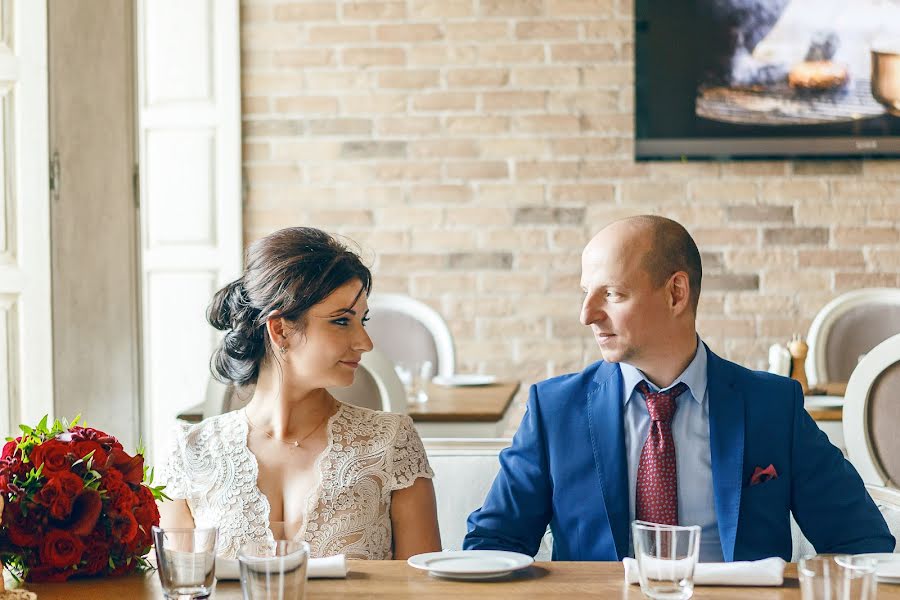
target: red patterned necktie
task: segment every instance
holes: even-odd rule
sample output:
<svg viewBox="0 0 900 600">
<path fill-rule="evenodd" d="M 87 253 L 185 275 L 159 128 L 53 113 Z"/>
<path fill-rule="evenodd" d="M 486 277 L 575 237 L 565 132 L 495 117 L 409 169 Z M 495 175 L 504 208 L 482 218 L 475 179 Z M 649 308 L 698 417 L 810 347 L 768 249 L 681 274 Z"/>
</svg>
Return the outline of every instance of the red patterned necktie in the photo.
<svg viewBox="0 0 900 600">
<path fill-rule="evenodd" d="M 651 391 L 646 381 L 642 381 L 635 387 L 644 396 L 651 420 L 648 436 L 642 450 L 637 475 L 635 512 L 637 520 L 674 525 L 678 525 L 676 459 L 674 439 L 672 434 L 671 423 L 676 410 L 676 398 L 689 389 L 683 381 L 667 391 L 655 393 Z"/>
</svg>

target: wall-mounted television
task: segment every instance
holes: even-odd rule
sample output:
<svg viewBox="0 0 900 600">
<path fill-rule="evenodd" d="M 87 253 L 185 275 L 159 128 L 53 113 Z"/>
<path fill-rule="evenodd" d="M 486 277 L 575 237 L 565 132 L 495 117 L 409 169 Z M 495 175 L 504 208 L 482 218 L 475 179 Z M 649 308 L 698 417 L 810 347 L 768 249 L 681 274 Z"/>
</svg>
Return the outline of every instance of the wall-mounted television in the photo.
<svg viewBox="0 0 900 600">
<path fill-rule="evenodd" d="M 833 156 L 900 156 L 900 0 L 635 0 L 635 157 L 639 160 L 742 157 L 751 158 Z"/>
</svg>

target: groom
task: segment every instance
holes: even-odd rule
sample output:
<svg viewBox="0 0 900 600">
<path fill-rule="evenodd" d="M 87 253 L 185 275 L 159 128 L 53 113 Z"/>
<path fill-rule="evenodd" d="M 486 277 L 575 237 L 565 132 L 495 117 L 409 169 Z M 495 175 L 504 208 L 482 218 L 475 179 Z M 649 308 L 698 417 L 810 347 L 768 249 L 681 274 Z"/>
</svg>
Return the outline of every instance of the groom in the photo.
<svg viewBox="0 0 900 600">
<path fill-rule="evenodd" d="M 591 240 L 582 254 L 582 323 L 590 327 L 605 359 L 577 373 L 551 379 L 532 386 L 525 416 L 511 446 L 500 455 L 501 468 L 482 507 L 469 517 L 464 549 L 505 549 L 535 555 L 548 523 L 554 535 L 553 560 L 620 560 L 630 554 L 629 525 L 633 519 L 701 527 L 700 561 L 754 560 L 777 555 L 790 561 L 792 550 L 790 513 L 819 553 L 892 552 L 895 541 L 857 473 L 804 411 L 800 386 L 792 380 L 744 368 L 716 356 L 697 338 L 695 323 L 701 280 L 701 261 L 695 242 L 679 223 L 657 216 L 640 216 L 612 223 Z"/>
</svg>

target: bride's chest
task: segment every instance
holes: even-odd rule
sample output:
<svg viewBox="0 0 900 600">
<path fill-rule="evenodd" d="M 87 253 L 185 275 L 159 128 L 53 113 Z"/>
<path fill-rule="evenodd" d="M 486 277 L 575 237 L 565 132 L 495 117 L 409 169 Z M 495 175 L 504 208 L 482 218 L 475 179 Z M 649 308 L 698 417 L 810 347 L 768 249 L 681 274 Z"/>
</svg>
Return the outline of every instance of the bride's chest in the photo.
<svg viewBox="0 0 900 600">
<path fill-rule="evenodd" d="M 273 448 L 265 446 L 248 447 L 257 456 L 257 474 L 255 485 L 258 490 L 268 501 L 270 509 L 270 521 L 302 521 L 308 508 L 309 499 L 314 496 L 321 482 L 320 464 L 326 446 L 318 444 L 309 448 Z"/>
</svg>

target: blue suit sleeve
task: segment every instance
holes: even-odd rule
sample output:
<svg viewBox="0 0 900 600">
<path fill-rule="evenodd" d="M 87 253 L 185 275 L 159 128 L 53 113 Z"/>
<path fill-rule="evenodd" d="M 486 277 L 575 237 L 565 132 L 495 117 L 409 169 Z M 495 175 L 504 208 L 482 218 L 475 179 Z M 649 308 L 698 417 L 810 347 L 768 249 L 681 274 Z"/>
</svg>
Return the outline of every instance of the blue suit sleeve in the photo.
<svg viewBox="0 0 900 600">
<path fill-rule="evenodd" d="M 877 507 L 865 489 L 863 481 L 855 469 L 843 456 L 840 450 L 831 444 L 803 407 L 803 398 L 800 386 L 794 383 L 794 423 L 792 457 L 792 511 L 803 533 L 819 553 L 846 553 L 893 552 L 895 541 Z"/>
<path fill-rule="evenodd" d="M 515 551 L 532 556 L 536 554 L 552 514 L 552 487 L 547 457 L 546 440 L 542 424 L 536 386 L 531 386 L 525 415 L 510 447 L 500 453 L 500 469 L 481 508 L 473 512 L 467 520 L 468 532 L 462 544 L 465 550 L 486 549 Z"/>
</svg>

